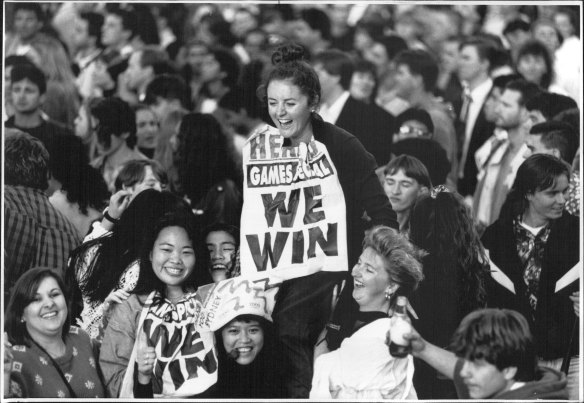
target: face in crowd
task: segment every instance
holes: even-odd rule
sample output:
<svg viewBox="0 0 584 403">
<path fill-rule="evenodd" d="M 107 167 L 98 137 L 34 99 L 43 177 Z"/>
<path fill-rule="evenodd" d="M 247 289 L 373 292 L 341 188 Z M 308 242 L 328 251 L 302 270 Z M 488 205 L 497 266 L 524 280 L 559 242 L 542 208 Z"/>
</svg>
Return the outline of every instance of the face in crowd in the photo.
<svg viewBox="0 0 584 403">
<path fill-rule="evenodd" d="M 252 363 L 261 351 L 264 345 L 264 331 L 258 320 L 251 319 L 247 320 L 242 320 L 237 318 L 229 323 L 221 330 L 224 347 L 228 355 L 234 358 L 239 365 L 248 365 Z"/>
<path fill-rule="evenodd" d="M 237 247 L 236 241 L 232 235 L 225 231 L 211 231 L 207 236 L 205 241 L 210 255 L 209 264 L 209 272 L 210 272 L 214 282 L 218 282 L 230 278 L 235 266 L 235 263 Z"/>
</svg>

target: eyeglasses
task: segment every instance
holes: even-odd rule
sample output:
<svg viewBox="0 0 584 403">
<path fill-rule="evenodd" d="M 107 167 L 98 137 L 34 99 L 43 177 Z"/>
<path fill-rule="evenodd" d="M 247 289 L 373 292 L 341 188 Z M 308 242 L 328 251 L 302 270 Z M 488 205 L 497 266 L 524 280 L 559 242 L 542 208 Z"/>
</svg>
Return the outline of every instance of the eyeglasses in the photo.
<svg viewBox="0 0 584 403">
<path fill-rule="evenodd" d="M 408 135 L 418 137 L 430 137 L 433 135 L 432 134 L 425 130 L 420 129 L 405 125 L 402 125 L 399 130 L 399 134 L 406 135 Z"/>
</svg>

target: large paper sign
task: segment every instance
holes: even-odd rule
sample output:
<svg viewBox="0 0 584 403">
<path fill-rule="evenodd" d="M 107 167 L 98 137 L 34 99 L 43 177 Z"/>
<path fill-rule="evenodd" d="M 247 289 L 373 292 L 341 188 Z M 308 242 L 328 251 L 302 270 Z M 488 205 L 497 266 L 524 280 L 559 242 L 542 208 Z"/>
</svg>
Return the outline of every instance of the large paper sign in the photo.
<svg viewBox="0 0 584 403">
<path fill-rule="evenodd" d="M 203 308 L 197 318 L 197 329 L 203 331 L 207 330 L 216 331 L 238 316 L 243 315 L 255 315 L 270 321 L 275 303 L 275 297 L 278 287 L 266 288 L 266 280 L 254 280 L 243 277 L 234 277 L 217 283 L 200 287 L 197 293 L 202 302 Z"/>
<path fill-rule="evenodd" d="M 284 139 L 275 128 L 267 126 L 250 138 L 243 150 L 244 186 L 244 200 L 241 223 L 241 245 L 240 253 L 242 275 L 262 273 L 270 279 L 283 280 L 307 275 L 319 271 L 348 271 L 346 232 L 346 216 L 344 195 L 337 176 L 337 171 L 324 144 L 313 140 L 307 145 L 302 143 L 299 147 L 283 146 Z"/>
<path fill-rule="evenodd" d="M 158 396 L 191 396 L 202 392 L 217 381 L 217 361 L 213 347 L 214 343 L 213 334 L 209 332 L 204 332 L 197 328 L 195 322 L 201 310 L 201 304 L 194 296 L 178 303 L 175 308 L 170 304 L 160 304 L 158 308 L 149 310 L 143 323 L 143 331 L 147 339 L 148 345 L 156 347 L 156 361 L 154 366 L 153 387 L 154 394 Z"/>
</svg>

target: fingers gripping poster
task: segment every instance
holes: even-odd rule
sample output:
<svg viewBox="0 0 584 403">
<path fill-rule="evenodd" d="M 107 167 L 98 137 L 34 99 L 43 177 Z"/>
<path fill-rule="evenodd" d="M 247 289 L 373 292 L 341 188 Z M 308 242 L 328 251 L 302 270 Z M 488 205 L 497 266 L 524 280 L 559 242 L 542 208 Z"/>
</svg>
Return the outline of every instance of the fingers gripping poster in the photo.
<svg viewBox="0 0 584 403">
<path fill-rule="evenodd" d="M 241 223 L 241 259 L 242 275 L 246 275 L 269 278 L 271 283 L 307 275 L 319 271 L 348 271 L 346 231 L 346 216 L 344 195 L 338 179 L 337 171 L 324 144 L 313 140 L 307 145 L 303 143 L 299 146 L 283 146 L 284 139 L 275 128 L 267 126 L 249 139 L 243 150 L 244 180 L 244 200 Z"/>
</svg>

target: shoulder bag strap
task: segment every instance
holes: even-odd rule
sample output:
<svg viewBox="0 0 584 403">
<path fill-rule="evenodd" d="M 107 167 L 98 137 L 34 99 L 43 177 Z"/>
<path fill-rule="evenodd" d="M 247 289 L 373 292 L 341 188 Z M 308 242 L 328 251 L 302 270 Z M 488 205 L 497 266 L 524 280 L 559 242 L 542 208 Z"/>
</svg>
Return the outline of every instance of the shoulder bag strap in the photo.
<svg viewBox="0 0 584 403">
<path fill-rule="evenodd" d="M 35 341 L 31 339 L 34 344 L 49 358 L 52 364 L 62 379 L 68 390 L 72 398 L 77 398 L 77 397 L 69 382 L 66 378 L 57 362 L 56 362 L 46 350 Z"/>
</svg>

